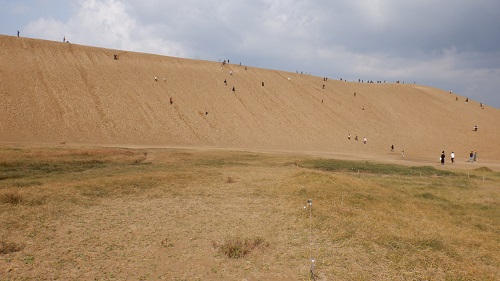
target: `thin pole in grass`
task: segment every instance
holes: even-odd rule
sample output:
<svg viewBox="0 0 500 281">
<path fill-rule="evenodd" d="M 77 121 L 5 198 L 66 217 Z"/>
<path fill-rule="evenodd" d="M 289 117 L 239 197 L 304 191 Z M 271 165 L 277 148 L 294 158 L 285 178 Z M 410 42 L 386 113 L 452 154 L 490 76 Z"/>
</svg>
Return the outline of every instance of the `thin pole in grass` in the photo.
<svg viewBox="0 0 500 281">
<path fill-rule="evenodd" d="M 310 267 L 310 280 L 315 280 L 315 260 L 312 256 L 312 249 L 313 245 L 312 236 L 312 199 L 308 199 L 307 201 L 307 205 L 309 210 L 309 243 L 310 249 L 309 247 Z"/>
</svg>

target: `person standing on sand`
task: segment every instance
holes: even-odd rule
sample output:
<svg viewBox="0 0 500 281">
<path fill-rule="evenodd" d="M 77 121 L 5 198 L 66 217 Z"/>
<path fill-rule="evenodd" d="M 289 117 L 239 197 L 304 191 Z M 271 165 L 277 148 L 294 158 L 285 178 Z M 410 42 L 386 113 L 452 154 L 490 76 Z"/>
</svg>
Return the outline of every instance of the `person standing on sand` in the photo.
<svg viewBox="0 0 500 281">
<path fill-rule="evenodd" d="M 364 144 L 368 143 L 367 142 L 367 138 L 365 136 L 363 139 Z"/>
<path fill-rule="evenodd" d="M 477 152 L 478 151 L 474 152 L 473 158 L 473 162 L 475 163 L 477 159 Z"/>
<path fill-rule="evenodd" d="M 474 154 L 472 150 L 469 155 L 470 157 L 468 162 L 473 162 L 473 158 Z"/>
<path fill-rule="evenodd" d="M 355 138 L 355 140 L 358 141 L 358 137 L 356 133 Z"/>
<path fill-rule="evenodd" d="M 391 152 L 394 152 L 394 145 L 391 145 Z"/>
<path fill-rule="evenodd" d="M 451 160 L 452 165 L 454 163 L 456 163 L 454 161 L 455 155 L 453 151 L 450 156 Z"/>
<path fill-rule="evenodd" d="M 401 157 L 404 158 L 405 158 L 405 151 L 403 150 L 401 154 Z"/>
<path fill-rule="evenodd" d="M 351 138 L 351 134 L 348 135 L 348 140 L 352 139 Z"/>
<path fill-rule="evenodd" d="M 444 165 L 445 159 L 445 151 L 442 151 L 441 158 L 440 156 L 441 164 L 442 165 Z"/>
</svg>

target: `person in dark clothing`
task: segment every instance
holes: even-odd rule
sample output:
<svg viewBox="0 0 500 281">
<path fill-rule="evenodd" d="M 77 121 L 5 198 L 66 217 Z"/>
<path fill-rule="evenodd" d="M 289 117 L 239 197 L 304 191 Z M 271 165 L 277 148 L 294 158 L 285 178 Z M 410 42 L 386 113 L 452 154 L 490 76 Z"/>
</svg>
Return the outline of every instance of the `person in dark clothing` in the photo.
<svg viewBox="0 0 500 281">
<path fill-rule="evenodd" d="M 442 151 L 441 158 L 440 157 L 441 163 L 441 165 L 444 165 L 445 159 L 445 153 L 446 152 Z"/>
</svg>

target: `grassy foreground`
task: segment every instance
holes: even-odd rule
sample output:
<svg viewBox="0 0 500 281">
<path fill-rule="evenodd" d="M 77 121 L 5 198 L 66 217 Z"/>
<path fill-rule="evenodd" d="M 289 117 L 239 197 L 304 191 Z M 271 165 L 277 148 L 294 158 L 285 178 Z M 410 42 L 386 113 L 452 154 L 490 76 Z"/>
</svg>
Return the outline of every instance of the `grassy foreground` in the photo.
<svg viewBox="0 0 500 281">
<path fill-rule="evenodd" d="M 77 148 L 26 148 L 0 147 L 0 280 L 195 280 L 199 279 L 250 280 L 500 280 L 500 213 L 499 200 L 500 174 L 484 167 L 470 172 L 437 170 L 432 167 L 410 167 L 364 162 L 342 161 L 301 156 L 239 152 L 159 149 Z M 315 259 L 314 275 L 311 275 L 311 258 Z"/>
</svg>

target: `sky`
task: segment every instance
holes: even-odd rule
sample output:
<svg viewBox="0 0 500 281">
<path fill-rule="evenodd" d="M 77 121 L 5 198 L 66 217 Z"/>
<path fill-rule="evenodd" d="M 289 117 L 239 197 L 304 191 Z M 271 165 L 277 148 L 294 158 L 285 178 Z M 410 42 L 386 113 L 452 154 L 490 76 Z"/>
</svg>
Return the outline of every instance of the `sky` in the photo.
<svg viewBox="0 0 500 281">
<path fill-rule="evenodd" d="M 100 47 L 211 61 L 227 60 L 249 66 L 288 71 L 351 81 L 365 80 L 412 83 L 430 86 L 449 91 L 496 108 L 500 107 L 500 1 L 496 0 L 267 0 L 19 0 L 0 0 L 0 34 L 16 36 L 18 29 L 23 37 L 62 41 L 64 37 L 72 43 Z"/>
</svg>

